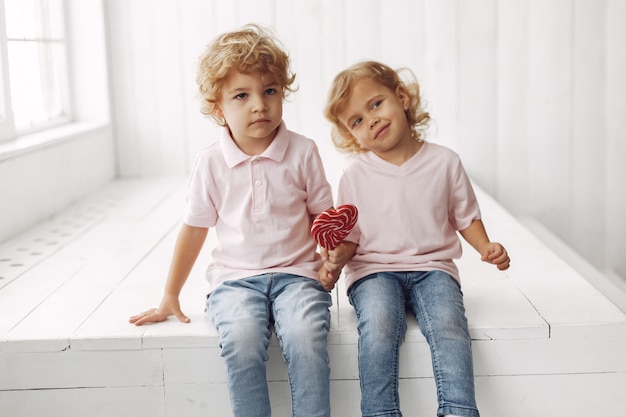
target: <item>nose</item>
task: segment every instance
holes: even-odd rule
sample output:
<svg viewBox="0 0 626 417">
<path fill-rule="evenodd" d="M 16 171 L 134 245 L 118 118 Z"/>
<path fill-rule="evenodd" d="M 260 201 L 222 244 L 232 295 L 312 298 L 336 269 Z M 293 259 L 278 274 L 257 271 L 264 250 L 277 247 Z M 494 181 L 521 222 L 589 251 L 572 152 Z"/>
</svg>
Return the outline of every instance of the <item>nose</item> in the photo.
<svg viewBox="0 0 626 417">
<path fill-rule="evenodd" d="M 252 111 L 255 112 L 259 112 L 263 111 L 267 109 L 267 105 L 263 96 L 257 96 L 254 100 L 252 104 Z"/>
<path fill-rule="evenodd" d="M 376 126 L 379 122 L 379 119 L 376 117 L 374 117 L 370 119 L 369 124 L 369 128 L 371 129 Z"/>
</svg>

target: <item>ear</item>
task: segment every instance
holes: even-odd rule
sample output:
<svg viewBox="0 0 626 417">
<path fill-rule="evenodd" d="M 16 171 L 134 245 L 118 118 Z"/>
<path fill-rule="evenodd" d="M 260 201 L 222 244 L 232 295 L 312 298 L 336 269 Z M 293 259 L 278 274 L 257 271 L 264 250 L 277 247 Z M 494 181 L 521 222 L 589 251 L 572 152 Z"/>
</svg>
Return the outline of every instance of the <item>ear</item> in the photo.
<svg viewBox="0 0 626 417">
<path fill-rule="evenodd" d="M 396 96 L 400 101 L 402 104 L 405 111 L 409 110 L 410 101 L 410 97 L 408 92 L 404 86 L 401 85 L 396 88 L 395 92 Z"/>
<path fill-rule="evenodd" d="M 222 109 L 221 108 L 219 104 L 220 103 L 213 103 L 213 113 L 215 116 L 216 117 L 222 119 L 224 118 Z"/>
</svg>

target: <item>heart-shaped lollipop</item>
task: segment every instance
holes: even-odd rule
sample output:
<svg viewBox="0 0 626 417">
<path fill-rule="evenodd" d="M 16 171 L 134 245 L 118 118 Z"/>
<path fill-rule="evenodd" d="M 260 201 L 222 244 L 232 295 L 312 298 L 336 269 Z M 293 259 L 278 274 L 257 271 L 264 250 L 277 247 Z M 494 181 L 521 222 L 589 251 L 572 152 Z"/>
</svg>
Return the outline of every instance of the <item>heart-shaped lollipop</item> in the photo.
<svg viewBox="0 0 626 417">
<path fill-rule="evenodd" d="M 320 246 L 330 250 L 335 249 L 344 239 L 350 232 L 356 223 L 358 218 L 358 210 L 354 205 L 348 204 L 339 206 L 335 209 L 329 209 L 319 214 L 312 223 L 311 232 L 312 236 Z"/>
</svg>

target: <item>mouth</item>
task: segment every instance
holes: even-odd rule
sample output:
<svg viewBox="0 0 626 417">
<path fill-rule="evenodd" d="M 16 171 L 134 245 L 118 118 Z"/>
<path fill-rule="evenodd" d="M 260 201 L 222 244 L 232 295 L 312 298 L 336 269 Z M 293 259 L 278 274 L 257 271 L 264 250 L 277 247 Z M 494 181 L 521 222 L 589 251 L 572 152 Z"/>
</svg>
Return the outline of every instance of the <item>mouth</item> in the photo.
<svg viewBox="0 0 626 417">
<path fill-rule="evenodd" d="M 391 124 L 385 124 L 387 125 L 383 126 L 377 131 L 376 132 L 374 136 L 374 139 L 377 139 L 382 136 L 387 132 L 390 125 Z"/>
<path fill-rule="evenodd" d="M 262 119 L 257 119 L 251 122 L 250 125 L 255 126 L 262 125 L 270 122 L 271 120 L 264 118 L 260 118 Z"/>
</svg>

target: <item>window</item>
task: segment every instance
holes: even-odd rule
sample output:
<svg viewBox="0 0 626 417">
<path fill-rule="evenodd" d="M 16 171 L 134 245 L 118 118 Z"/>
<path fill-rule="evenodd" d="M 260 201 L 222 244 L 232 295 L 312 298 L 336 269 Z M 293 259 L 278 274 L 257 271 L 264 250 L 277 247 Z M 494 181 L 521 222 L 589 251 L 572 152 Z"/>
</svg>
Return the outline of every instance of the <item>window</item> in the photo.
<svg viewBox="0 0 626 417">
<path fill-rule="evenodd" d="M 2 79 L 0 90 L 3 98 L 0 104 L 0 141 L 11 139 L 21 134 L 38 130 L 69 120 L 69 97 L 66 42 L 64 24 L 64 8 L 63 0 L 0 0 L 0 75 Z"/>
</svg>

